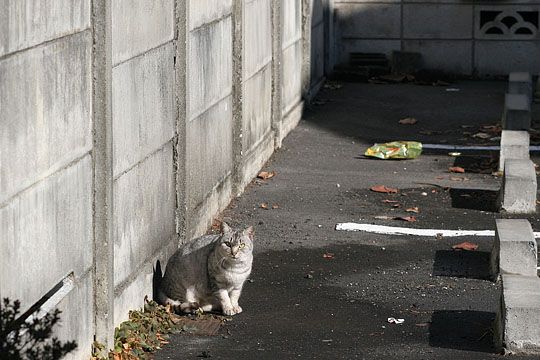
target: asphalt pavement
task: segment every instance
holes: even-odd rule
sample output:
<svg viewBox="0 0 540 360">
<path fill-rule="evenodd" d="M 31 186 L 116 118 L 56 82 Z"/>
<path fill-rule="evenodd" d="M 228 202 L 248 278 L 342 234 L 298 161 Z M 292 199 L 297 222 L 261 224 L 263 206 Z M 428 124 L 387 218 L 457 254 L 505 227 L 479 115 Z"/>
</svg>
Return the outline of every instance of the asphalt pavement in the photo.
<svg viewBox="0 0 540 360">
<path fill-rule="evenodd" d="M 286 139 L 263 170 L 276 172 L 272 179 L 253 181 L 242 196 L 234 200 L 221 217 L 234 226 L 255 226 L 255 248 L 254 270 L 240 300 L 244 312 L 227 321 L 216 336 L 176 335 L 154 358 L 159 359 L 443 359 L 502 359 L 493 346 L 492 325 L 500 299 L 500 284 L 490 281 L 488 267 L 493 237 L 427 237 L 336 231 L 336 224 L 346 222 L 428 229 L 494 230 L 495 218 L 504 216 L 496 212 L 496 200 L 501 178 L 493 174 L 498 153 L 462 151 L 460 156 L 449 156 L 447 151 L 425 151 L 418 159 L 398 161 L 369 159 L 363 156 L 364 150 L 375 142 L 410 140 L 440 144 L 498 144 L 495 126 L 500 120 L 505 88 L 504 82 L 479 82 L 467 81 L 444 86 L 392 85 L 344 83 L 337 89 L 324 88 L 305 114 L 300 124 Z M 397 194 L 376 193 L 369 189 L 376 184 L 399 189 Z M 457 251 L 451 247 L 464 241 L 478 245 L 477 251 Z M 397 122 L 406 117 L 416 118 L 417 124 L 403 126 Z M 539 218 L 528 216 L 536 232 L 540 229 Z M 449 173 L 448 167 L 461 166 L 465 173 Z M 390 317 L 405 320 L 402 324 L 388 323 Z M 413 222 L 396 219 L 400 217 L 415 217 Z M 479 133 L 487 133 L 489 138 L 473 137 Z M 535 104 L 533 117 L 537 118 L 538 108 Z"/>
</svg>

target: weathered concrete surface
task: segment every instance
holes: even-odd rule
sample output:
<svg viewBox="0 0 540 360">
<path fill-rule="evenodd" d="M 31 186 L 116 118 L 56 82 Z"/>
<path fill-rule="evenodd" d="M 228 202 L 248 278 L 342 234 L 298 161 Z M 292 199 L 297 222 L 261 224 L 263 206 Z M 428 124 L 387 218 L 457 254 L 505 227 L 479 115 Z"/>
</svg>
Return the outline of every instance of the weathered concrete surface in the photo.
<svg viewBox="0 0 540 360">
<path fill-rule="evenodd" d="M 271 75 L 271 70 L 270 66 L 265 66 L 259 73 L 243 83 L 243 114 L 242 119 L 243 123 L 242 146 L 243 151 L 248 151 L 253 148 L 262 137 L 270 130 L 271 124 L 271 88 L 272 84 Z"/>
<path fill-rule="evenodd" d="M 403 40 L 403 51 L 418 52 L 422 54 L 422 63 L 424 68 L 433 69 L 444 69 L 445 71 L 460 74 L 468 74 L 472 72 L 473 66 L 472 57 L 473 47 L 469 41 L 457 40 Z"/>
<path fill-rule="evenodd" d="M 502 76 L 514 71 L 522 71 L 537 72 L 540 53 L 540 45 L 537 40 L 539 30 L 534 21 L 520 15 L 528 12 L 532 14 L 540 10 L 540 2 L 534 1 L 505 3 L 489 2 L 477 3 L 458 1 L 387 0 L 383 1 L 363 0 L 336 0 L 332 2 L 335 9 L 333 37 L 335 45 L 332 50 L 338 63 L 348 63 L 350 53 L 355 52 L 368 53 L 373 51 L 390 55 L 392 51 L 420 51 L 424 59 L 426 68 L 466 75 L 482 77 Z M 507 25 L 500 20 L 507 19 Z"/>
<path fill-rule="evenodd" d="M 502 130 L 501 137 L 501 147 L 499 159 L 499 171 L 504 171 L 504 163 L 505 159 L 529 159 L 529 154 L 530 136 L 528 131 L 509 130 Z"/>
<path fill-rule="evenodd" d="M 509 74 L 508 87 L 508 94 L 522 94 L 527 95 L 530 100 L 532 100 L 532 81 L 531 74 L 527 72 L 513 72 Z"/>
<path fill-rule="evenodd" d="M 540 56 L 540 44 L 535 41 L 489 41 L 475 41 L 475 59 L 474 63 L 479 72 L 479 76 L 492 75 L 505 75 L 513 71 L 527 71 L 533 73 L 538 72 L 538 62 L 536 61 Z"/>
<path fill-rule="evenodd" d="M 88 359 L 89 354 L 92 352 L 94 328 L 94 296 L 93 289 L 94 281 L 92 272 L 90 270 L 81 277 L 75 279 L 75 286 L 67 296 L 58 304 L 57 308 L 62 311 L 60 323 L 55 330 L 55 335 L 62 341 L 68 341 L 77 340 L 77 349 L 63 358 L 67 360 L 84 359 Z"/>
<path fill-rule="evenodd" d="M 188 59 L 188 118 L 190 121 L 194 119 L 231 93 L 232 81 L 232 54 L 231 21 L 230 16 L 218 22 L 209 24 L 194 31 L 189 34 Z"/>
<path fill-rule="evenodd" d="M 509 213 L 535 213 L 536 209 L 537 189 L 537 180 L 534 165 L 531 160 L 513 159 L 507 159 L 505 162 L 505 167 L 501 192 L 502 209 Z"/>
<path fill-rule="evenodd" d="M 126 280 L 151 255 L 166 245 L 175 233 L 175 203 L 176 199 L 173 170 L 173 158 L 172 145 L 168 144 L 162 149 L 152 154 L 131 170 L 115 180 L 114 187 L 114 282 L 116 286 Z"/>
<path fill-rule="evenodd" d="M 530 97 L 524 94 L 506 94 L 505 99 L 503 116 L 502 117 L 502 125 L 504 130 L 520 130 L 529 131 L 531 124 L 531 112 Z"/>
<path fill-rule="evenodd" d="M 243 64 L 242 68 L 243 74 L 243 81 L 246 81 L 262 69 L 266 67 L 272 60 L 272 34 L 271 11 L 271 0 L 253 0 L 244 2 L 243 15 L 242 19 L 244 32 L 242 40 L 243 40 L 242 58 Z"/>
<path fill-rule="evenodd" d="M 540 328 L 538 325 L 540 322 L 540 279 L 536 276 L 502 275 L 502 288 L 501 310 L 497 317 L 496 330 L 498 345 L 503 345 L 508 352 L 516 354 L 540 354 Z"/>
<path fill-rule="evenodd" d="M 530 223 L 524 219 L 496 219 L 496 234 L 493 248 L 491 254 L 491 272 L 493 277 L 496 278 L 498 274 L 514 274 L 528 276 L 537 276 L 537 244 Z"/>
<path fill-rule="evenodd" d="M 118 175 L 140 161 L 150 153 L 154 152 L 173 137 L 175 128 L 174 88 L 174 46 L 169 43 L 143 55 L 125 62 L 113 69 L 113 133 L 117 135 L 113 145 L 114 177 Z"/>
<path fill-rule="evenodd" d="M 144 306 L 144 300 L 147 295 L 148 299 L 152 299 L 155 290 L 155 286 L 159 275 L 158 268 L 164 271 L 164 266 L 171 255 L 177 250 L 179 243 L 179 239 L 177 234 L 173 234 L 168 240 L 163 242 L 157 252 L 153 253 L 148 253 L 144 263 L 137 266 L 130 275 L 130 278 L 115 287 L 114 316 L 114 324 L 119 324 L 123 321 L 128 320 L 129 310 L 140 309 Z"/>
<path fill-rule="evenodd" d="M 470 39 L 473 31 L 473 24 L 471 20 L 473 16 L 473 4 L 429 4 L 421 3 L 419 4 L 404 4 L 403 9 L 403 35 L 405 38 L 428 39 Z"/>
<path fill-rule="evenodd" d="M 21 300 L 23 312 L 38 300 L 69 273 L 73 272 L 76 277 L 80 277 L 90 269 L 93 263 L 92 225 L 92 158 L 88 155 L 66 169 L 58 172 L 12 199 L 0 209 L 0 229 L 2 229 L 2 240 L 0 244 L 0 253 L 2 257 L 0 264 L 0 283 L 2 287 L 2 297 Z M 25 280 L 21 283 L 23 274 Z"/>
<path fill-rule="evenodd" d="M 339 37 L 352 38 L 377 38 L 381 39 L 388 38 L 400 38 L 401 20 L 400 4 L 393 3 L 381 4 L 368 2 L 363 4 L 353 3 L 335 3 L 336 12 L 335 16 L 339 33 Z M 379 21 L 382 17 L 386 21 Z"/>
<path fill-rule="evenodd" d="M 302 82 L 301 84 L 302 65 L 301 61 L 302 47 L 301 41 L 297 41 L 283 51 L 282 65 L 283 69 L 282 88 L 282 102 L 283 116 L 286 116 L 289 111 L 298 104 L 301 98 Z"/>
<path fill-rule="evenodd" d="M 47 41 L 61 37 L 87 29 L 90 25 L 90 0 L 1 0 L 0 5 L 0 56 L 37 45 Z"/>
<path fill-rule="evenodd" d="M 79 158 L 90 150 L 92 145 L 91 124 L 91 36 L 89 32 L 84 32 L 16 54 L 0 60 L 0 131 L 0 162 L 2 166 L 0 173 L 0 205 L 13 195 Z"/>
<path fill-rule="evenodd" d="M 302 33 L 302 15 L 301 0 L 291 0 L 282 2 L 281 11 L 282 9 L 282 15 L 281 19 L 282 23 L 282 28 L 281 32 L 282 36 L 282 45 L 283 49 L 289 47 L 292 43 L 296 42 L 301 39 Z"/>
<path fill-rule="evenodd" d="M 188 16 L 188 30 L 193 30 L 205 24 L 208 24 L 228 15 L 231 13 L 232 5 L 233 0 L 189 0 L 189 10 L 190 12 Z"/>
<path fill-rule="evenodd" d="M 113 65 L 131 58 L 167 42 L 174 38 L 174 0 L 116 0 L 112 2 L 112 37 Z"/>
</svg>

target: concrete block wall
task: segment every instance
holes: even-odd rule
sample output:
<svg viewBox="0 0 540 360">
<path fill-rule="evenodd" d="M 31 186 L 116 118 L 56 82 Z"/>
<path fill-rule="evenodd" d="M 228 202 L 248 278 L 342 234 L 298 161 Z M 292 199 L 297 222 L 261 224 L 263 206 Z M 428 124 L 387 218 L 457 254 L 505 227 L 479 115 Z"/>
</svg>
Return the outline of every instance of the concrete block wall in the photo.
<svg viewBox="0 0 540 360">
<path fill-rule="evenodd" d="M 248 184 L 301 117 L 303 100 L 323 79 L 325 48 L 323 15 L 316 0 L 116 0 L 25 1 L 5 0 L 0 8 L 0 22 L 0 260 L 0 292 L 2 296 L 21 300 L 26 310 L 67 277 L 72 285 L 56 306 L 63 311 L 62 323 L 57 332 L 61 339 L 78 341 L 78 350 L 70 358 L 87 359 L 94 339 L 112 347 L 114 327 L 127 318 L 129 310 L 142 307 L 145 294 L 151 296 L 158 262 L 164 271 L 167 259 L 179 245 L 205 232 L 211 221 Z"/>
<path fill-rule="evenodd" d="M 332 46 L 337 63 L 347 63 L 350 52 L 376 52 L 389 54 L 395 50 L 421 52 L 425 68 L 436 69 L 459 74 L 484 76 L 505 75 L 512 71 L 523 71 L 538 72 L 538 60 L 540 53 L 540 1 L 529 0 L 505 1 L 472 1 L 450 0 L 442 2 L 426 0 L 387 0 L 383 1 L 361 0 L 334 0 L 334 10 L 333 15 L 335 27 L 334 41 Z"/>
<path fill-rule="evenodd" d="M 310 91 L 315 94 L 321 85 L 325 75 L 325 44 L 326 22 L 328 7 L 328 1 L 322 0 L 310 0 L 310 6 L 309 10 L 311 22 L 311 35 L 309 44 L 311 48 L 310 57 Z"/>
<path fill-rule="evenodd" d="M 62 340 L 77 339 L 80 348 L 70 357 L 79 358 L 88 357 L 94 331 L 93 310 L 93 279 L 92 156 L 92 55 L 91 4 L 89 0 L 49 1 L 45 0 L 21 1 L 2 1 L 0 15 L 0 130 L 0 296 L 20 300 L 24 312 L 67 276 L 72 274 L 76 290 L 72 291 L 56 305 L 65 311 L 57 334 Z M 75 314 L 71 308 L 79 309 Z"/>
<path fill-rule="evenodd" d="M 126 309 L 139 308 L 144 304 L 140 294 L 152 294 L 152 282 L 140 281 L 152 277 L 153 266 L 157 260 L 165 261 L 175 247 L 176 241 L 175 211 L 176 205 L 173 146 L 176 117 L 174 83 L 174 0 L 119 0 L 112 2 L 112 140 L 113 144 L 112 161 L 113 189 L 114 291 L 115 300 L 114 319 L 115 324 L 127 319 Z"/>
<path fill-rule="evenodd" d="M 240 5 L 242 34 L 242 46 L 240 63 L 241 69 L 241 86 L 239 90 L 239 104 L 241 116 L 241 145 L 239 157 L 240 161 L 238 172 L 237 186 L 238 192 L 247 185 L 270 156 L 274 149 L 274 141 L 275 133 L 272 126 L 272 10 L 272 0 L 243 0 Z"/>
<path fill-rule="evenodd" d="M 302 0 L 288 0 L 282 2 L 281 9 L 282 30 L 281 35 L 282 66 L 281 85 L 281 107 L 282 115 L 280 136 L 283 138 L 294 128 L 300 119 L 303 107 L 302 94 L 303 87 L 302 78 L 302 69 L 303 39 L 302 34 L 303 30 L 302 25 Z"/>
</svg>

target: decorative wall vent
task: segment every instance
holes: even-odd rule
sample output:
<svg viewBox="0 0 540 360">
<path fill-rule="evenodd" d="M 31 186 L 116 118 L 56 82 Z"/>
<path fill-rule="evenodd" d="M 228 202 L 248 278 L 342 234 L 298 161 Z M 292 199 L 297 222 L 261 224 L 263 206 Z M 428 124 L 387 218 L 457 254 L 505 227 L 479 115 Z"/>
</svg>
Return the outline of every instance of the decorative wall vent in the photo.
<svg viewBox="0 0 540 360">
<path fill-rule="evenodd" d="M 506 9 L 503 10 L 493 9 L 488 10 L 480 10 L 479 15 L 479 36 L 485 38 L 520 39 L 528 39 L 536 37 L 539 31 L 539 10 L 528 10 Z"/>
</svg>

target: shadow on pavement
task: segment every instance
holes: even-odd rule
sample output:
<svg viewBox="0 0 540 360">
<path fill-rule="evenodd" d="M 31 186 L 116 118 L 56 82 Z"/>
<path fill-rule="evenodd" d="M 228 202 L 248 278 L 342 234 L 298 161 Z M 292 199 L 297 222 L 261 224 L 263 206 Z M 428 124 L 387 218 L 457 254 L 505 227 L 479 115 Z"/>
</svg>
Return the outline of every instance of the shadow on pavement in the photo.
<svg viewBox="0 0 540 360">
<path fill-rule="evenodd" d="M 433 276 L 439 276 L 465 278 L 485 280 L 490 278 L 489 264 L 490 264 L 490 252 L 472 251 L 440 250 L 435 252 L 435 258 L 433 268 Z"/>
<path fill-rule="evenodd" d="M 492 324 L 497 314 L 491 312 L 475 311 L 444 311 L 436 311 L 433 313 L 430 327 L 429 342 L 430 346 L 436 347 L 490 353 L 496 353 L 493 341 Z"/>
<path fill-rule="evenodd" d="M 493 190 L 467 189 L 453 188 L 449 191 L 451 198 L 451 204 L 453 208 L 474 210 L 490 212 L 494 213 L 498 212 L 498 192 Z"/>
</svg>

